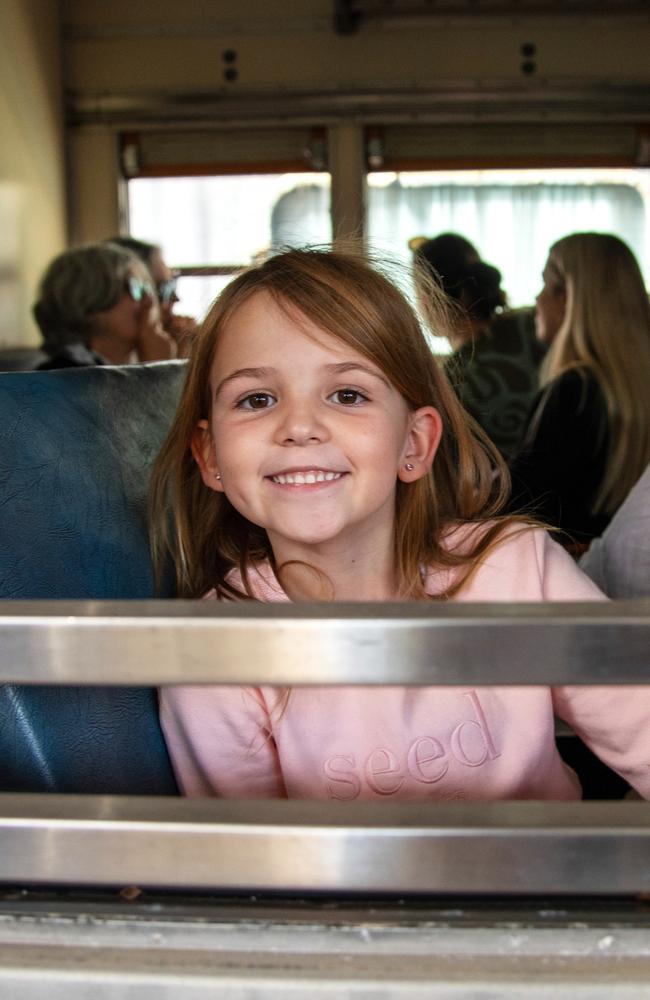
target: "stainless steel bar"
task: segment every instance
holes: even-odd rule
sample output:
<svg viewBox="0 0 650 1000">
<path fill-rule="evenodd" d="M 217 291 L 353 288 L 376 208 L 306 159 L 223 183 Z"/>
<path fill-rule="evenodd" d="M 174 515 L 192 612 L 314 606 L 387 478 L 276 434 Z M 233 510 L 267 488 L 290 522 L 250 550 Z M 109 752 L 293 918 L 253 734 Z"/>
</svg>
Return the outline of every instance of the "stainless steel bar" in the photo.
<svg viewBox="0 0 650 1000">
<path fill-rule="evenodd" d="M 640 802 L 604 803 L 322 803 L 318 802 L 191 800 L 100 797 L 0 795 L 0 882 L 196 888 L 203 890 L 402 893 L 633 893 L 650 891 L 650 804 Z"/>
<path fill-rule="evenodd" d="M 650 600 L 632 602 L 545 604 L 321 604 L 317 605 L 156 601 L 142 602 L 0 602 L 0 682 L 71 684 L 265 683 L 270 684 L 533 684 L 650 683 Z"/>
</svg>

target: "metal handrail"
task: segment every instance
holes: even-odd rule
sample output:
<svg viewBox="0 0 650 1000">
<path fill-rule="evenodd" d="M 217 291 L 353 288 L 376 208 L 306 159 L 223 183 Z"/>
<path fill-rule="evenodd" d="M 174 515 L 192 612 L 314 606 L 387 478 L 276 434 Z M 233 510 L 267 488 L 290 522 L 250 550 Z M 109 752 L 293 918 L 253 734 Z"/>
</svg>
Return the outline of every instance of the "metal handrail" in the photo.
<svg viewBox="0 0 650 1000">
<path fill-rule="evenodd" d="M 227 891 L 478 893 L 633 893 L 650 890 L 650 803 L 473 802 L 413 803 L 190 800 L 80 796 L 4 795 L 0 797 L 0 882 L 61 884 L 128 885 Z"/>
<path fill-rule="evenodd" d="M 408 604 L 298 604 L 222 603 L 209 601 L 55 602 L 0 601 L 0 682 L 58 684 L 159 685 L 193 683 L 293 685 L 308 684 L 492 685 L 507 684 L 621 684 L 650 682 L 650 600 L 624 602 L 483 604 L 421 602 Z"/>
<path fill-rule="evenodd" d="M 650 803 L 430 802 L 423 803 L 242 801 L 0 794 L 0 881 L 39 884 L 136 885 L 230 891 L 477 893 L 632 893 L 650 891 Z M 650 681 L 650 601 L 572 604 L 263 605 L 168 601 L 164 602 L 0 602 L 0 681 L 36 684 L 170 684 L 179 683 L 354 684 L 451 684 L 646 683 Z"/>
</svg>

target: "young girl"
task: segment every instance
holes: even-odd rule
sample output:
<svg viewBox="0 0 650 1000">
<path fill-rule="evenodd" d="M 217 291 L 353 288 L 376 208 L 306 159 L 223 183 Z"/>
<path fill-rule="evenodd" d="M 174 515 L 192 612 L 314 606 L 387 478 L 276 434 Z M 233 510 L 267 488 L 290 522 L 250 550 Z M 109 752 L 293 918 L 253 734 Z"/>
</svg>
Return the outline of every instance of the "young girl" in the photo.
<svg viewBox="0 0 650 1000">
<path fill-rule="evenodd" d="M 287 251 L 235 278 L 215 303 L 199 335 L 177 416 L 157 463 L 153 481 L 154 547 L 159 566 L 170 549 L 175 561 L 180 596 L 227 600 L 455 600 L 459 601 L 596 600 L 603 596 L 545 532 L 521 520 L 496 516 L 507 490 L 507 474 L 495 449 L 463 412 L 431 355 L 414 312 L 389 280 L 353 255 L 319 251 Z M 561 762 L 554 741 L 554 713 L 562 717 L 643 794 L 650 795 L 650 692 L 643 688 L 345 688 L 193 687 L 166 688 L 161 694 L 162 723 L 181 788 L 188 795 L 341 799 L 579 798 L 576 776 Z"/>
</svg>

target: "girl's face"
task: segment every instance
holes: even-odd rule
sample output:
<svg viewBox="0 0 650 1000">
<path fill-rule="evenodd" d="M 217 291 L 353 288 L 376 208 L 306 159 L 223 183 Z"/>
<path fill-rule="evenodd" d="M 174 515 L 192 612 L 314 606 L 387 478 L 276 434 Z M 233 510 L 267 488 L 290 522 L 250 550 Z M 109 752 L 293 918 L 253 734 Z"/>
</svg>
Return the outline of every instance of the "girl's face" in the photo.
<svg viewBox="0 0 650 1000">
<path fill-rule="evenodd" d="M 440 435 L 440 418 L 432 406 L 411 412 L 403 398 L 373 363 L 341 341 L 319 329 L 303 315 L 286 313 L 266 291 L 254 293 L 225 324 L 218 343 L 211 372 L 212 417 L 198 424 L 192 448 L 206 486 L 225 493 L 234 507 L 248 520 L 266 529 L 277 560 L 288 558 L 312 547 L 344 544 L 347 556 L 357 546 L 392 541 L 397 478 L 412 482 L 429 471 Z"/>
<path fill-rule="evenodd" d="M 536 307 L 535 318 L 537 339 L 543 343 L 549 345 L 557 334 L 563 322 L 566 309 L 566 291 L 560 282 L 553 266 L 548 260 L 543 272 L 543 285 L 542 289 L 536 298 Z"/>
</svg>

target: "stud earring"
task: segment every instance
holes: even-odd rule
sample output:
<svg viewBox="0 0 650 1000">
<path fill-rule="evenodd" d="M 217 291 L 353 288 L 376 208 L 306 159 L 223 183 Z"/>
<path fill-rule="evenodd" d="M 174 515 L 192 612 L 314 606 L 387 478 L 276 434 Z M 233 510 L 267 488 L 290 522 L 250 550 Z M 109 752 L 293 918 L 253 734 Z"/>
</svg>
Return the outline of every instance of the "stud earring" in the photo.
<svg viewBox="0 0 650 1000">
<path fill-rule="evenodd" d="M 414 465 L 409 462 L 408 462 L 406 463 L 405 464 L 405 469 L 410 472 L 414 470 Z"/>
<path fill-rule="evenodd" d="M 219 473 L 215 473 L 215 478 L 218 482 L 219 481 L 221 480 L 221 476 Z"/>
</svg>

